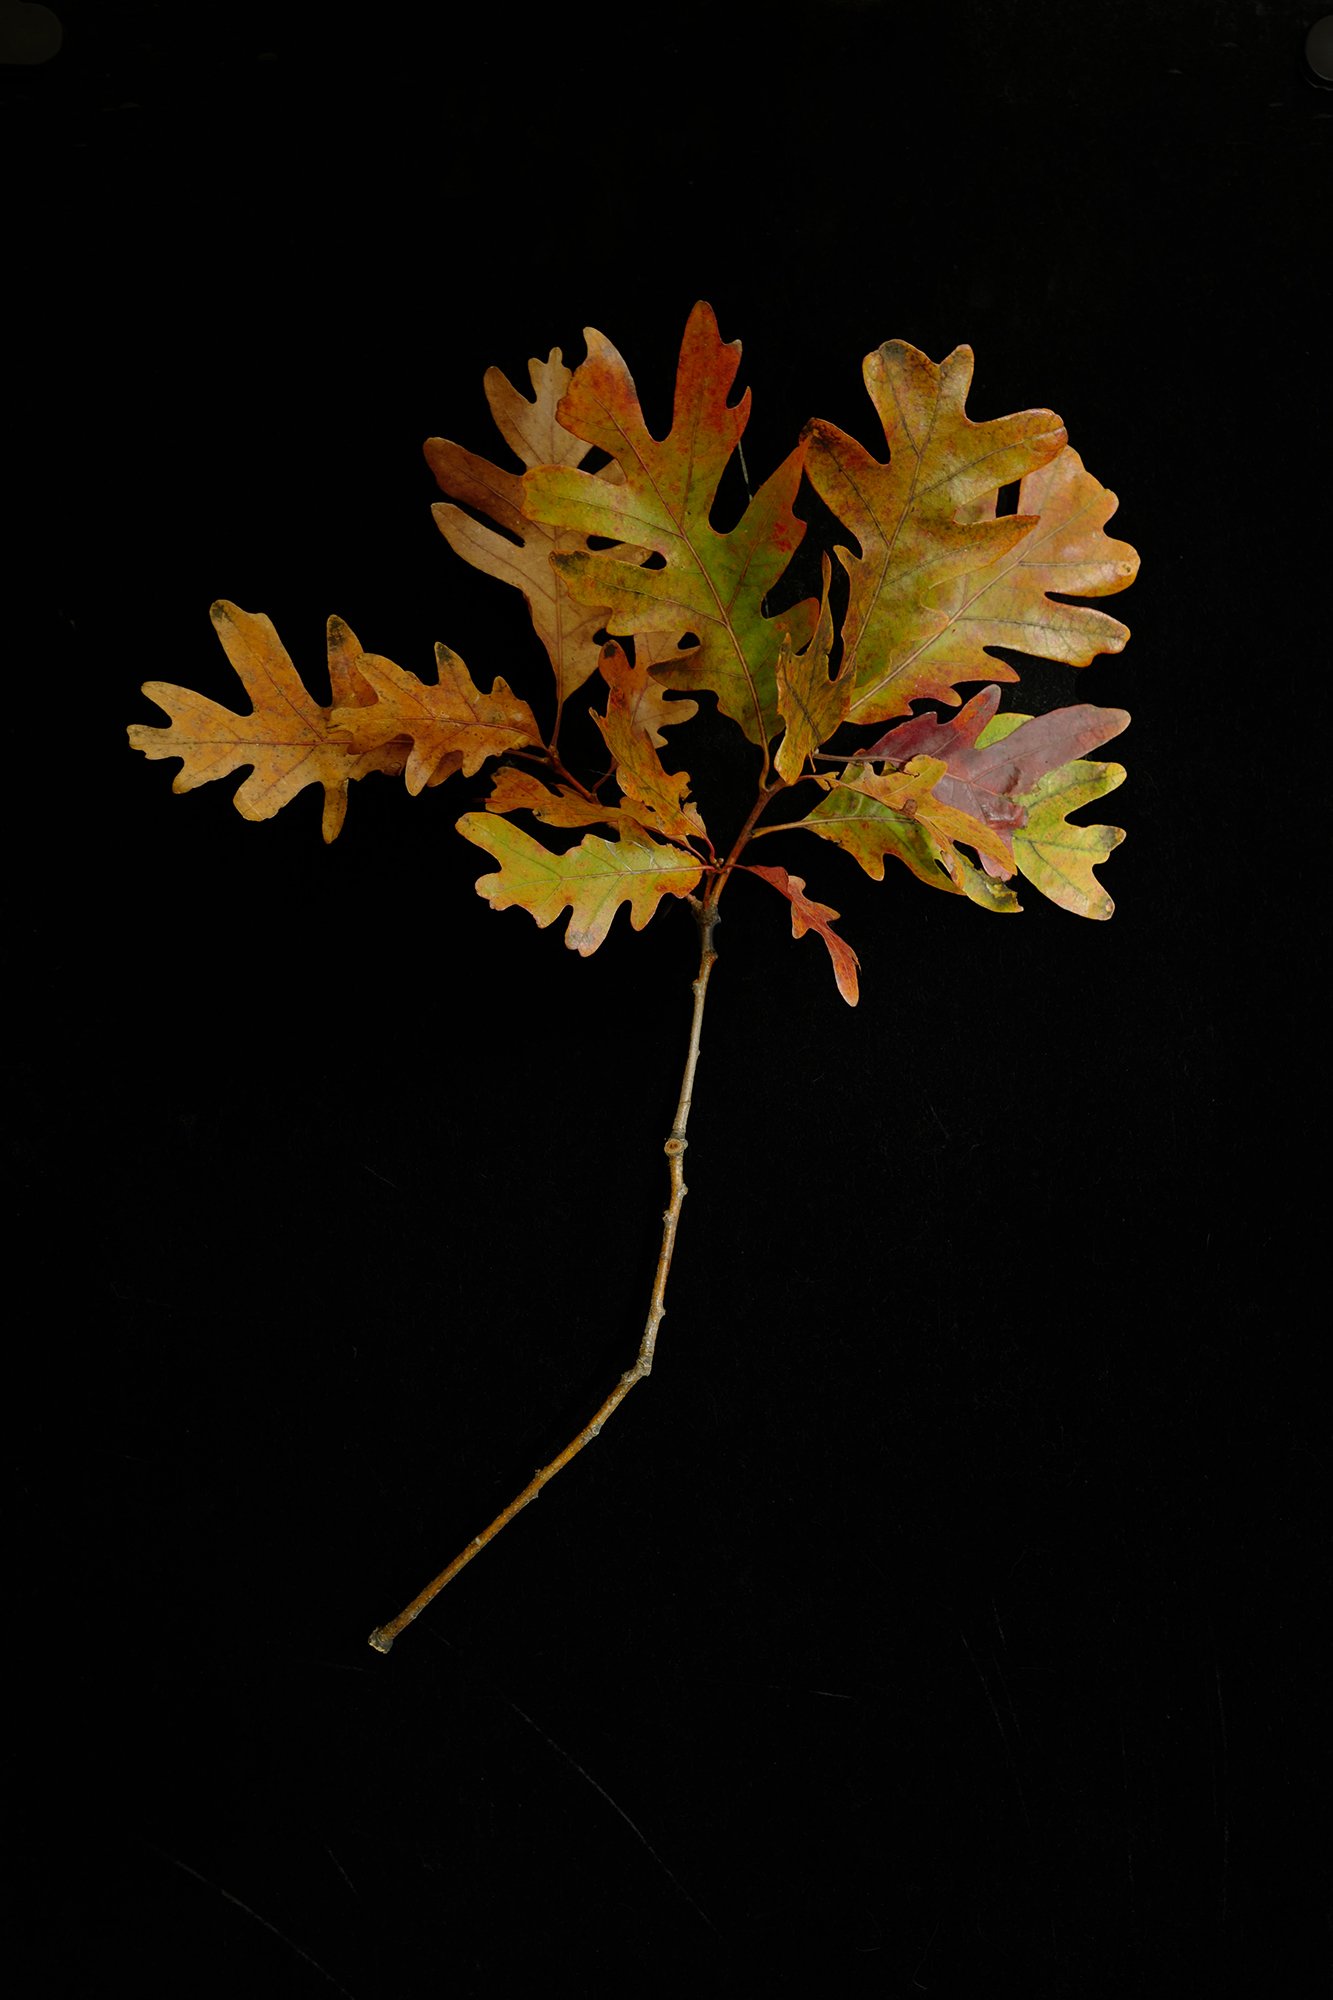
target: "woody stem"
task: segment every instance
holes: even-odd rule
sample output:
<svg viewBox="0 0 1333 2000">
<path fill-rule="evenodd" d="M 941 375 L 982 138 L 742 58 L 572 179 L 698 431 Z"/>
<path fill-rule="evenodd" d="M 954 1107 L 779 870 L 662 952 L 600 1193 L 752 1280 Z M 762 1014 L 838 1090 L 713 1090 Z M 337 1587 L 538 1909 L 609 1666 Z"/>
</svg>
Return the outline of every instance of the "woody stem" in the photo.
<svg viewBox="0 0 1333 2000">
<path fill-rule="evenodd" d="M 718 877 L 705 900 L 690 899 L 700 931 L 701 957 L 693 985 L 694 1001 L 687 1057 L 672 1128 L 664 1146 L 670 1173 L 670 1199 L 663 1217 L 663 1230 L 648 1313 L 635 1361 L 581 1429 L 551 1461 L 539 1469 L 524 1488 L 397 1616 L 370 1633 L 369 1644 L 386 1655 L 397 1637 L 470 1562 L 500 1533 L 595 1436 L 636 1384 L 651 1373 L 658 1331 L 665 1312 L 665 1294 L 686 1187 L 682 1171 L 687 1127 L 700 1048 L 701 1025 L 709 977 L 716 955 L 712 937 L 717 923 L 716 900 L 724 876 Z"/>
<path fill-rule="evenodd" d="M 786 782 L 779 777 L 768 783 L 762 783 L 757 796 L 726 858 L 717 872 L 707 895 L 707 906 L 715 911 L 716 906 L 730 873 L 738 863 L 741 854 L 748 843 L 758 833 L 769 829 L 756 829 L 756 823 L 772 798 L 787 788 Z"/>
</svg>

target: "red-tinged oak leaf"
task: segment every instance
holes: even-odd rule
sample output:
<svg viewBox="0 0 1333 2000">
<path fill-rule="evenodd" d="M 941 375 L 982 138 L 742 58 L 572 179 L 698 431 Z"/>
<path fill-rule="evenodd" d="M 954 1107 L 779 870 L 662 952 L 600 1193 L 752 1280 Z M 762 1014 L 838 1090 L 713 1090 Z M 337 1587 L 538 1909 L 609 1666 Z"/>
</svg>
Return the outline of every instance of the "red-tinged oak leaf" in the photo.
<svg viewBox="0 0 1333 2000">
<path fill-rule="evenodd" d="M 933 710 L 924 712 L 878 739 L 864 754 L 867 761 L 884 759 L 898 765 L 922 755 L 943 760 L 946 769 L 935 789 L 936 798 L 1000 830 L 1021 825 L 1025 817 L 1024 797 L 1046 775 L 1111 739 L 1130 723 L 1127 711 L 1079 703 L 1035 718 L 1012 714 L 996 716 L 1000 688 L 988 687 L 972 698 L 955 716 L 941 724 Z"/>
<path fill-rule="evenodd" d="M 412 743 L 406 766 L 406 787 L 414 796 L 430 781 L 444 759 L 456 757 L 464 776 L 472 776 L 485 760 L 508 750 L 541 745 L 542 739 L 531 709 L 497 676 L 489 695 L 476 688 L 462 660 L 441 642 L 435 646 L 439 681 L 431 686 L 382 656 L 362 655 L 358 668 L 377 699 L 369 706 L 334 709 L 332 723 L 352 745 L 366 749 L 404 737 Z"/>
<path fill-rule="evenodd" d="M 895 853 L 924 881 L 944 887 L 941 877 L 984 907 L 1016 911 L 1018 902 L 1003 884 L 1017 870 L 1060 906 L 1087 916 L 1107 918 L 1114 907 L 1090 872 L 1124 836 L 1118 829 L 1066 826 L 1062 815 L 1123 781 L 1123 767 L 1078 762 L 1082 752 L 1099 746 L 1128 726 L 1128 712 L 1079 704 L 1035 718 L 1015 713 L 996 715 L 1000 689 L 989 686 L 944 723 L 930 710 L 884 734 L 863 754 L 902 767 L 877 774 L 867 764 L 853 765 L 800 825 L 838 842 L 875 877 L 882 875 L 884 854 Z M 971 845 L 982 859 L 980 875 L 952 843 Z M 1031 814 L 1039 805 L 1041 817 L 1035 828 Z"/>
<path fill-rule="evenodd" d="M 941 722 L 936 711 L 927 710 L 892 728 L 868 745 L 849 754 L 843 761 L 877 763 L 886 761 L 901 767 L 913 756 L 924 755 L 942 758 L 947 763 L 957 753 L 971 749 L 981 731 L 996 713 L 1001 696 L 1000 686 L 988 686 L 972 697 L 953 715 Z"/>
<path fill-rule="evenodd" d="M 1079 703 L 1035 718 L 993 718 L 979 733 L 973 749 L 961 751 L 949 760 L 949 785 L 956 790 L 956 802 L 963 805 L 965 793 L 977 803 L 965 808 L 992 815 L 992 803 L 1026 799 L 1043 778 L 1121 733 L 1131 721 L 1127 711 Z M 1009 823 L 1001 810 L 993 813 L 997 826 Z"/>
<path fill-rule="evenodd" d="M 786 728 L 774 760 L 778 774 L 786 783 L 794 783 L 803 772 L 807 758 L 834 735 L 845 715 L 852 688 L 846 659 L 832 680 L 827 669 L 834 641 L 834 624 L 829 599 L 831 567 L 827 554 L 822 559 L 822 592 L 820 609 L 813 637 L 802 653 L 794 650 L 790 635 L 784 636 L 776 667 L 777 704 Z"/>
<path fill-rule="evenodd" d="M 838 549 L 852 586 L 842 639 L 854 682 L 847 719 L 868 724 L 909 712 L 913 699 L 931 695 L 955 702 L 954 683 L 961 678 L 1004 677 L 994 661 L 970 673 L 934 657 L 929 647 L 951 624 L 951 613 L 935 605 L 939 587 L 999 560 L 1027 536 L 1036 523 L 1028 516 L 968 520 L 964 515 L 1006 483 L 1023 478 L 1055 458 L 1066 442 L 1065 428 L 1051 411 L 1034 410 L 979 424 L 966 417 L 964 406 L 974 367 L 971 349 L 960 346 L 939 366 L 905 342 L 890 341 L 866 358 L 864 380 L 883 425 L 890 460 L 883 464 L 837 426 L 817 420 L 807 426 L 807 470 L 816 491 L 860 543 L 860 556 Z"/>
<path fill-rule="evenodd" d="M 321 784 L 324 790 L 322 829 L 326 843 L 335 839 L 345 819 L 348 783 L 373 771 L 395 773 L 404 769 L 409 745 L 385 735 L 372 744 L 351 744 L 331 718 L 361 710 L 375 698 L 363 669 L 368 658 L 343 620 L 331 616 L 327 626 L 328 662 L 334 704 L 327 708 L 317 703 L 303 684 L 270 619 L 220 599 L 210 608 L 215 630 L 250 699 L 251 713 L 241 716 L 186 688 L 159 681 L 144 683 L 143 692 L 172 718 L 169 727 L 134 724 L 128 730 L 129 743 L 152 759 L 180 757 L 182 764 L 172 787 L 179 794 L 248 766 L 251 774 L 237 789 L 233 803 L 252 822 L 270 818 L 309 784 Z"/>
<path fill-rule="evenodd" d="M 554 854 L 509 821 L 486 812 L 471 812 L 458 819 L 457 830 L 500 862 L 499 871 L 479 878 L 476 890 L 496 909 L 525 908 L 543 929 L 568 908 L 571 913 L 564 940 L 569 947 L 587 957 L 603 941 L 619 905 L 627 904 L 633 929 L 643 929 L 665 895 L 685 897 L 697 886 L 703 869 L 680 849 L 655 842 L 638 828 L 626 829 L 614 844 L 592 833 L 564 854 Z"/>
<path fill-rule="evenodd" d="M 599 649 L 595 635 L 605 622 L 604 608 L 576 603 L 549 560 L 554 553 L 582 549 L 585 538 L 526 519 L 522 512 L 523 478 L 444 438 L 427 441 L 424 454 L 442 490 L 460 505 L 437 502 L 431 510 L 438 526 L 457 554 L 482 571 L 523 591 L 536 632 L 552 664 L 560 703 L 586 681 L 595 668 Z M 555 410 L 572 377 L 557 347 L 545 362 L 534 359 L 528 364 L 535 396 L 530 400 L 521 395 L 498 369 L 489 369 L 483 384 L 496 425 L 524 467 L 576 465 L 587 455 L 588 445 L 561 427 Z M 494 527 L 474 520 L 464 507 L 485 515 Z"/>
<path fill-rule="evenodd" d="M 713 690 L 721 708 L 757 743 L 766 744 L 777 729 L 776 666 L 782 628 L 762 613 L 765 596 L 782 574 L 806 531 L 792 510 L 802 470 L 803 447 L 798 447 L 754 496 L 736 528 L 721 534 L 710 523 L 719 481 L 747 423 L 749 392 L 733 405 L 726 402 L 739 365 L 740 343 L 722 344 L 712 308 L 701 301 L 690 315 L 681 349 L 671 430 L 663 441 L 650 435 L 629 370 L 617 350 L 595 329 L 586 330 L 588 353 L 558 408 L 564 427 L 610 455 L 625 476 L 619 485 L 569 466 L 537 468 L 524 476 L 524 513 L 534 522 L 623 545 L 603 551 L 555 554 L 552 564 L 580 604 L 605 608 L 605 625 L 615 634 L 661 633 L 676 641 L 693 632 L 700 644 L 685 657 L 658 671 L 671 687 Z M 812 604 L 784 613 L 785 623 L 803 640 L 813 623 Z M 642 561 L 643 549 L 659 560 Z"/>
<path fill-rule="evenodd" d="M 705 827 L 697 807 L 687 801 L 690 779 L 686 772 L 670 774 L 665 770 L 646 724 L 638 720 L 651 682 L 647 665 L 630 664 L 621 646 L 611 641 L 602 650 L 600 668 L 610 690 L 606 716 L 593 715 L 615 762 L 617 779 L 628 801 L 639 808 L 645 825 L 675 842 L 705 837 Z"/>
<path fill-rule="evenodd" d="M 1126 774 L 1123 765 L 1075 759 L 1045 773 L 1020 795 L 1026 820 L 1003 837 L 1011 839 L 1014 860 L 1021 873 L 1048 898 L 1072 913 L 1099 920 L 1109 919 L 1116 906 L 1092 872 L 1125 838 L 1124 830 L 1113 826 L 1070 824 L 1067 815 L 1123 784 Z M 1035 719 L 1014 715 L 996 716 L 977 741 L 981 753 L 1017 745 Z M 1106 715 L 1123 716 L 1123 711 L 1101 711 Z"/>
<path fill-rule="evenodd" d="M 839 992 L 849 1005 L 855 1006 L 859 998 L 859 959 L 850 945 L 831 929 L 839 911 L 805 896 L 805 879 L 790 874 L 782 867 L 751 864 L 740 864 L 750 872 L 763 878 L 787 898 L 791 906 L 792 934 L 797 940 L 811 930 L 822 938 L 829 952 Z"/>
</svg>

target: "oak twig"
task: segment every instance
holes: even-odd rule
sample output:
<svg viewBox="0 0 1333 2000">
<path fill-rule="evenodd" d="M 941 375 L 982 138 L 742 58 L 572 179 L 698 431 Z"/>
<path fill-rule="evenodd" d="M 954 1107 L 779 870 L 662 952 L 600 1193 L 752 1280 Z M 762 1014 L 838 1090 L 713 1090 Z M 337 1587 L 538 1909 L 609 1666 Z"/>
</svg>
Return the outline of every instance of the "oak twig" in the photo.
<svg viewBox="0 0 1333 2000">
<path fill-rule="evenodd" d="M 708 982 L 716 954 L 712 938 L 718 920 L 716 903 L 726 876 L 719 872 L 704 899 L 689 898 L 701 933 L 701 957 L 693 985 L 694 1002 L 687 1056 L 674 1121 L 664 1147 L 670 1170 L 670 1199 L 663 1217 L 663 1230 L 648 1314 L 635 1361 L 579 1432 L 465 1548 L 391 1620 L 369 1634 L 369 1645 L 387 1655 L 394 1641 L 479 1552 L 489 1544 L 594 1437 L 636 1384 L 651 1373 L 658 1331 L 665 1312 L 665 1293 L 686 1186 L 683 1173 L 686 1133 L 700 1048 L 701 1025 Z"/>
</svg>

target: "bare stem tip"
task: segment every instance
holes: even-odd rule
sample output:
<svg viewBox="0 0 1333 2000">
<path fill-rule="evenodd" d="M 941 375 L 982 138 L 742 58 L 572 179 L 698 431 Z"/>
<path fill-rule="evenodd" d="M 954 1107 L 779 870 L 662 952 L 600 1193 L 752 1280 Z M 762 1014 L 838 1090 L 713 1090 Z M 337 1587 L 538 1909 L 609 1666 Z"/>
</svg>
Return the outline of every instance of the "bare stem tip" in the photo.
<svg viewBox="0 0 1333 2000">
<path fill-rule="evenodd" d="M 389 1653 L 394 1642 L 393 1636 L 386 1633 L 385 1628 L 379 1626 L 369 1636 L 368 1642 L 371 1647 L 380 1653 L 385 1655 Z"/>
</svg>

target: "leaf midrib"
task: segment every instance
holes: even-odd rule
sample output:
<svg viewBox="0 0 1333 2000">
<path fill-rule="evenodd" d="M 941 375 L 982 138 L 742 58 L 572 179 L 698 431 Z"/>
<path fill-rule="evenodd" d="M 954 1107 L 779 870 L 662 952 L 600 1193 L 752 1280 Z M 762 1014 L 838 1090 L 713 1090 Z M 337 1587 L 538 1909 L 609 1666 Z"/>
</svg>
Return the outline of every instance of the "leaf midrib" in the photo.
<svg viewBox="0 0 1333 2000">
<path fill-rule="evenodd" d="M 745 680 L 753 707 L 760 746 L 767 742 L 762 705 L 754 678 L 729 613 L 729 608 L 723 601 L 700 553 L 684 524 L 671 509 L 646 458 L 626 432 L 619 416 L 597 395 L 597 404 L 641 470 L 646 482 L 656 497 L 662 513 L 674 525 L 677 537 L 689 551 L 699 573 L 705 582 L 716 608 L 715 622 L 726 632 Z M 695 422 L 690 435 L 685 492 L 692 490 L 698 415 L 696 404 Z M 666 440 L 655 440 L 644 422 L 644 436 L 660 449 L 672 439 L 670 431 Z M 709 534 L 721 540 L 705 516 L 704 525 Z"/>
</svg>

